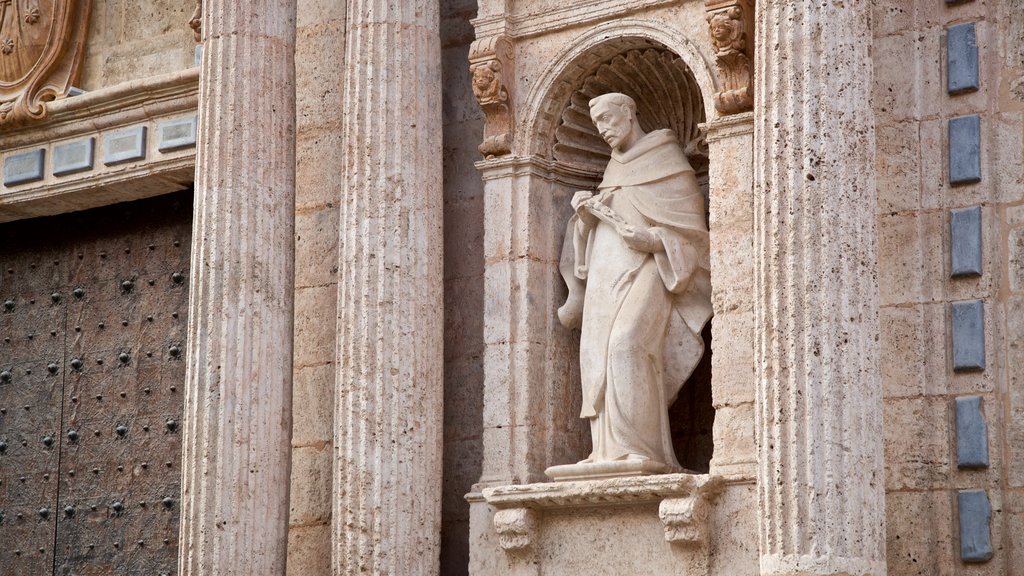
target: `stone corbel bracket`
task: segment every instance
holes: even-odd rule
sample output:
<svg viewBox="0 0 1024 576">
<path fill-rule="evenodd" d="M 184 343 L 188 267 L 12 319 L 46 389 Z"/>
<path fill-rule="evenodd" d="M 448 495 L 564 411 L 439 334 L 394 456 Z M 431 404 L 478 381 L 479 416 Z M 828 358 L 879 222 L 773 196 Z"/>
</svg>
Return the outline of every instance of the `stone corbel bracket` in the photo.
<svg viewBox="0 0 1024 576">
<path fill-rule="evenodd" d="M 715 59 L 722 90 L 714 95 L 715 108 L 724 116 L 752 110 L 754 101 L 752 68 L 753 58 L 753 0 L 705 0 L 710 37 L 715 53 Z"/>
<path fill-rule="evenodd" d="M 472 44 L 469 57 L 473 93 L 485 115 L 484 140 L 479 147 L 480 152 L 488 159 L 509 154 L 511 150 L 514 121 L 513 99 L 514 91 L 514 52 L 512 43 L 507 36 L 501 34 L 477 40 Z"/>
<path fill-rule="evenodd" d="M 555 510 L 610 507 L 659 502 L 659 517 L 664 524 L 666 541 L 679 546 L 706 548 L 708 544 L 710 503 L 721 491 L 725 481 L 717 476 L 685 474 L 667 474 L 602 480 L 559 482 L 485 488 L 482 494 L 485 501 L 496 509 L 493 522 L 501 547 L 510 554 L 528 553 L 536 549 L 539 531 L 545 510 Z"/>
</svg>

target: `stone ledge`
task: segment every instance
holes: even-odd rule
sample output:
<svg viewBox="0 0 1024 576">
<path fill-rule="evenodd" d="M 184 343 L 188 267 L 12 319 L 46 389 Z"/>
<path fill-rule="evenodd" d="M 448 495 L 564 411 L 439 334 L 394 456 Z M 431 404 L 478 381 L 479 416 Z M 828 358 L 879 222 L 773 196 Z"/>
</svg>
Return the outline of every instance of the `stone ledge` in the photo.
<svg viewBox="0 0 1024 576">
<path fill-rule="evenodd" d="M 703 548 L 707 545 L 710 501 L 721 492 L 727 482 L 718 476 L 686 474 L 666 474 L 662 475 L 592 480 L 568 481 L 484 488 L 481 498 L 496 509 L 493 521 L 500 545 L 506 552 L 519 554 L 530 551 L 533 547 L 542 523 L 544 511 L 626 506 L 659 503 L 659 516 L 665 528 L 665 540 L 673 544 Z"/>
<path fill-rule="evenodd" d="M 12 158 L 35 154 L 44 158 L 39 179 L 5 173 L 4 185 L 0 185 L 0 222 L 70 212 L 177 191 L 189 186 L 194 178 L 195 151 L 194 142 L 168 146 L 158 138 L 141 139 L 139 149 L 115 162 L 103 162 L 110 146 L 110 136 L 125 130 L 162 134 L 163 125 L 193 121 L 197 112 L 199 70 L 195 68 L 125 83 L 50 103 L 46 118 L 0 135 L 0 145 L 6 166 Z M 88 150 L 69 161 L 61 152 L 84 144 Z"/>
</svg>

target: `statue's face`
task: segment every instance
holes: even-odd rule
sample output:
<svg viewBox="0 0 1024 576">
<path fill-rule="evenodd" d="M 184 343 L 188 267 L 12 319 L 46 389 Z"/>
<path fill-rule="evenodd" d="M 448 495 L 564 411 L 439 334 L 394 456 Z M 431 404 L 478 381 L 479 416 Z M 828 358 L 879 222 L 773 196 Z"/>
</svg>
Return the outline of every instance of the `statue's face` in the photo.
<svg viewBox="0 0 1024 576">
<path fill-rule="evenodd" d="M 615 104 L 604 102 L 600 102 L 591 109 L 592 118 L 602 138 L 614 149 L 618 149 L 631 133 L 633 118 L 629 111 Z"/>
<path fill-rule="evenodd" d="M 732 33 L 732 27 L 728 19 L 728 18 L 717 16 L 711 21 L 711 34 L 716 41 L 723 42 L 728 41 Z"/>
</svg>

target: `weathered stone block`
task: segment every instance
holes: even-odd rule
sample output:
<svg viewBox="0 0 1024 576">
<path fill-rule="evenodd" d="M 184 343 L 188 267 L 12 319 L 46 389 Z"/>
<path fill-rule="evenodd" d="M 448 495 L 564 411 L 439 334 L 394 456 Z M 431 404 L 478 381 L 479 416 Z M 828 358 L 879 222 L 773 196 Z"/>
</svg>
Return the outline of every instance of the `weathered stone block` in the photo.
<svg viewBox="0 0 1024 576">
<path fill-rule="evenodd" d="M 956 210 L 951 211 L 950 232 L 951 276 L 974 276 L 982 274 L 982 214 L 980 205 L 975 207 Z"/>
<path fill-rule="evenodd" d="M 5 186 L 10 186 L 42 180 L 45 175 L 45 149 L 43 148 L 4 156 L 3 175 L 3 182 Z"/>
<path fill-rule="evenodd" d="M 887 490 L 947 488 L 950 483 L 950 419 L 947 400 L 941 396 L 903 399 L 887 399 L 884 406 L 884 440 L 885 480 Z"/>
<path fill-rule="evenodd" d="M 985 370 L 985 344 L 984 303 L 978 299 L 973 301 L 955 302 L 951 304 L 952 341 L 953 355 L 953 371 L 980 370 Z"/>
<path fill-rule="evenodd" d="M 972 115 L 950 119 L 948 125 L 949 180 L 952 185 L 981 182 L 981 120 L 979 115 Z"/>
<path fill-rule="evenodd" d="M 977 38 L 974 22 L 969 22 L 950 27 L 947 31 L 947 92 L 952 95 L 978 90 L 979 86 L 979 72 Z"/>
<path fill-rule="evenodd" d="M 887 544 L 887 563 L 890 574 L 904 576 L 953 576 L 955 572 L 952 495 L 947 491 L 890 491 L 885 495 Z"/>
<path fill-rule="evenodd" d="M 94 158 L 95 138 L 91 137 L 83 139 L 53 145 L 52 171 L 55 176 L 62 176 L 92 169 L 94 164 Z"/>
<path fill-rule="evenodd" d="M 158 125 L 158 150 L 164 152 L 196 146 L 197 122 L 197 116 L 190 116 L 190 117 L 174 119 L 162 122 Z"/>
<path fill-rule="evenodd" d="M 293 448 L 289 504 L 290 508 L 289 523 L 306 525 L 316 523 L 326 523 L 330 521 L 332 506 L 331 494 L 333 449 L 330 444 L 316 447 L 312 446 Z"/>
<path fill-rule="evenodd" d="M 984 468 L 989 466 L 989 457 L 987 427 L 981 408 L 982 397 L 978 396 L 956 398 L 957 459 L 959 468 Z"/>
<path fill-rule="evenodd" d="M 147 128 L 142 125 L 129 128 L 105 134 L 103 139 L 104 157 L 103 163 L 108 166 L 131 161 L 144 159 L 146 155 L 146 138 Z"/>
<path fill-rule="evenodd" d="M 965 562 L 983 562 L 992 558 L 993 552 L 989 523 L 991 519 L 992 511 L 987 494 L 984 490 L 963 490 L 958 493 L 958 505 L 961 551 L 961 559 Z"/>
</svg>

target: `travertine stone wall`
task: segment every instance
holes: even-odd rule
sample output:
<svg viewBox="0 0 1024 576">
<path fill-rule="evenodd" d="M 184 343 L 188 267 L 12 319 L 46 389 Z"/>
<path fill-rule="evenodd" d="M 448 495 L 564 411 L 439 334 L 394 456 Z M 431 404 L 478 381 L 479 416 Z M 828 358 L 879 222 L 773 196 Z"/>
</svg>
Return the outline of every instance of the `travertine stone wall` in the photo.
<svg viewBox="0 0 1024 576">
<path fill-rule="evenodd" d="M 343 139 L 342 196 L 340 223 L 335 426 L 334 508 L 332 517 L 334 574 L 437 574 L 440 522 L 443 368 L 441 86 L 439 7 L 436 0 L 393 2 L 386 0 L 357 0 L 348 3 L 341 135 Z"/>
<path fill-rule="evenodd" d="M 1021 239 L 1024 203 L 1024 92 L 1020 91 L 1024 68 L 1021 36 L 1024 25 L 1024 4 L 1018 0 L 995 2 L 978 0 L 949 5 L 943 2 L 886 0 L 874 3 L 874 105 L 877 124 L 877 173 L 881 337 L 886 469 L 887 555 L 890 574 L 1018 574 L 1024 565 L 1024 472 L 1024 356 L 1021 352 L 1024 341 L 1024 262 Z M 954 372 L 952 303 L 980 300 L 984 307 L 985 369 Z M 960 534 L 959 490 L 985 490 L 993 511 L 988 532 L 994 554 L 986 563 L 962 563 L 960 541 L 980 534 Z M 954 186 L 950 184 L 948 120 L 976 113 L 980 118 L 980 182 Z M 947 94 L 947 28 L 973 22 L 977 33 L 979 90 L 956 95 Z M 980 395 L 981 413 L 987 425 L 989 467 L 976 470 L 958 467 L 955 400 Z M 976 207 L 981 210 L 981 274 L 951 277 L 951 211 Z"/>
<path fill-rule="evenodd" d="M 204 4 L 204 54 L 200 85 L 194 232 L 187 343 L 187 378 L 184 410 L 182 502 L 179 570 L 182 574 L 218 576 L 229 574 L 283 575 L 285 571 L 288 517 L 291 417 L 294 243 L 294 1 L 263 1 L 207 0 Z"/>
<path fill-rule="evenodd" d="M 757 436 L 761 575 L 830 574 L 886 575 L 885 554 L 881 394 L 879 371 L 877 254 L 875 245 L 874 120 L 870 104 L 872 74 L 870 8 L 867 2 L 833 3 L 813 0 L 765 0 L 758 3 L 754 152 L 755 359 L 757 374 Z"/>
<path fill-rule="evenodd" d="M 292 435 L 292 470 L 290 490 L 288 573 L 297 576 L 326 576 L 331 574 L 331 527 L 335 377 L 336 355 L 336 325 L 327 319 L 336 318 L 338 279 L 338 245 L 343 163 L 342 114 L 342 90 L 346 25 L 344 1 L 298 0 L 296 42 L 296 89 L 295 342 L 293 384 L 294 413 Z"/>
<path fill-rule="evenodd" d="M 191 0 L 96 0 L 92 4 L 85 55 L 78 87 L 90 91 L 128 81 L 167 73 L 195 66 L 195 42 L 188 22 L 196 5 Z"/>
</svg>

